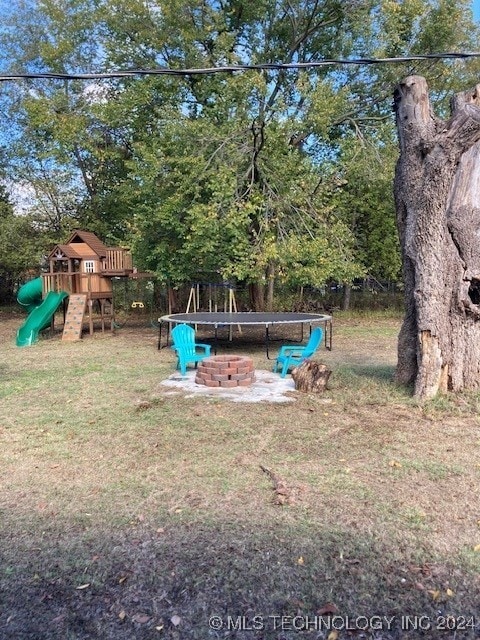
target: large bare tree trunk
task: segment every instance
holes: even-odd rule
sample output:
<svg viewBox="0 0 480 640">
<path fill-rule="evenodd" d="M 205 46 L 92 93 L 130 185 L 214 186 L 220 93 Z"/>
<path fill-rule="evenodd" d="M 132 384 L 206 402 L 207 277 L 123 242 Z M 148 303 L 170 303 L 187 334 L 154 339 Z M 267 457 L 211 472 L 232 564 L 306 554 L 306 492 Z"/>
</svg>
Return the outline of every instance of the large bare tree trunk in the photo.
<svg viewBox="0 0 480 640">
<path fill-rule="evenodd" d="M 273 311 L 274 298 L 275 274 L 275 266 L 271 261 L 267 267 L 267 288 L 266 305 L 266 309 L 269 313 Z"/>
<path fill-rule="evenodd" d="M 259 282 L 257 283 L 252 283 L 249 285 L 250 301 L 250 305 L 254 311 L 258 311 L 260 312 L 265 310 L 265 285 Z"/>
<path fill-rule="evenodd" d="M 448 121 L 441 120 L 432 113 L 425 78 L 411 75 L 401 82 L 395 93 L 396 116 L 400 145 L 400 155 L 395 176 L 395 194 L 398 226 L 402 251 L 406 312 L 398 343 L 398 363 L 396 377 L 400 383 L 414 383 L 414 394 L 420 398 L 433 397 L 440 391 L 478 388 L 480 384 L 480 142 L 480 86 L 455 96 L 452 102 L 452 115 Z"/>
<path fill-rule="evenodd" d="M 344 283 L 342 301 L 341 307 L 343 311 L 349 311 L 350 307 L 351 297 L 352 287 L 350 283 Z"/>
</svg>

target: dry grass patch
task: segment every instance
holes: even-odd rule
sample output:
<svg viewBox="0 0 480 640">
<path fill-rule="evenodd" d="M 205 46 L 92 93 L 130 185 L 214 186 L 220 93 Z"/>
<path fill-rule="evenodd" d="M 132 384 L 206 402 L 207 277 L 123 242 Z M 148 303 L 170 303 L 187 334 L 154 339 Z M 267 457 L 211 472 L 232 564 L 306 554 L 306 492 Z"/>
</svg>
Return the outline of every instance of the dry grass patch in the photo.
<svg viewBox="0 0 480 640">
<path fill-rule="evenodd" d="M 172 397 L 161 394 L 160 382 L 172 372 L 175 360 L 170 350 L 156 351 L 157 334 L 154 329 L 126 327 L 113 336 L 96 335 L 74 344 L 63 344 L 58 336 L 30 348 L 16 349 L 13 336 L 19 319 L 3 319 L 0 331 L 5 341 L 0 362 L 0 459 L 4 481 L 0 494 L 2 550 L 0 586 L 5 596 L 0 612 L 0 638 L 135 640 L 155 638 L 251 638 L 281 640 L 300 637 L 298 632 L 275 629 L 212 632 L 208 627 L 208 615 L 313 615 L 331 601 L 341 615 L 438 615 L 438 611 L 459 615 L 478 613 L 480 542 L 478 394 L 466 394 L 419 405 L 392 383 L 398 318 L 340 318 L 335 322 L 334 351 L 321 353 L 321 359 L 334 371 L 327 392 L 321 396 L 299 394 L 294 404 L 234 404 L 220 399 Z M 262 347 L 243 343 L 221 347 L 252 354 L 258 368 L 270 368 Z M 416 638 L 398 628 L 364 634 L 371 638 Z M 287 489 L 288 499 L 279 504 L 274 477 Z M 476 637 L 470 628 L 460 638 Z"/>
</svg>

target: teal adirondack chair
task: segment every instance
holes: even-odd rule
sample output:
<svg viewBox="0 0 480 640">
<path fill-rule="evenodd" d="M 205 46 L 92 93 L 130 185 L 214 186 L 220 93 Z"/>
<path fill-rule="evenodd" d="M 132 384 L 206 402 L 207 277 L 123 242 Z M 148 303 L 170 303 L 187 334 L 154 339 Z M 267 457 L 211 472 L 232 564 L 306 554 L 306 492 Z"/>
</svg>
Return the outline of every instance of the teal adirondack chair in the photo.
<svg viewBox="0 0 480 640">
<path fill-rule="evenodd" d="M 281 367 L 281 378 L 284 378 L 291 367 L 297 366 L 305 360 L 313 355 L 321 344 L 323 335 L 323 329 L 317 326 L 312 332 L 308 341 L 305 346 L 289 345 L 282 346 L 272 371 L 277 372 L 279 367 Z"/>
<path fill-rule="evenodd" d="M 177 360 L 177 369 L 180 369 L 182 376 L 186 376 L 187 363 L 195 363 L 195 365 L 206 357 L 210 356 L 211 346 L 207 344 L 195 343 L 195 331 L 191 326 L 184 324 L 180 324 L 175 326 L 171 333 L 173 341 L 172 349 L 176 350 Z"/>
</svg>

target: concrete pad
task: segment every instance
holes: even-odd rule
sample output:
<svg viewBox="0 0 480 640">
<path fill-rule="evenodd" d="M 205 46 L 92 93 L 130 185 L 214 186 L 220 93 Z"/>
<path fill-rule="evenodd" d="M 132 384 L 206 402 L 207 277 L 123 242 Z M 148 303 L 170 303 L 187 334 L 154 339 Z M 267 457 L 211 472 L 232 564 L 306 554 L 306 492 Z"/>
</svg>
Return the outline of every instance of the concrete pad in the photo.
<svg viewBox="0 0 480 640">
<path fill-rule="evenodd" d="M 195 370 L 188 370 L 186 376 L 182 377 L 181 373 L 177 371 L 161 383 L 161 387 L 165 387 L 166 391 L 162 390 L 165 395 L 172 395 L 181 394 L 188 398 L 199 396 L 214 398 L 220 398 L 236 402 L 290 402 L 295 401 L 293 395 L 297 393 L 292 377 L 288 375 L 282 379 L 279 374 L 263 370 L 255 370 L 255 380 L 250 387 L 222 388 L 213 388 L 195 383 Z"/>
</svg>

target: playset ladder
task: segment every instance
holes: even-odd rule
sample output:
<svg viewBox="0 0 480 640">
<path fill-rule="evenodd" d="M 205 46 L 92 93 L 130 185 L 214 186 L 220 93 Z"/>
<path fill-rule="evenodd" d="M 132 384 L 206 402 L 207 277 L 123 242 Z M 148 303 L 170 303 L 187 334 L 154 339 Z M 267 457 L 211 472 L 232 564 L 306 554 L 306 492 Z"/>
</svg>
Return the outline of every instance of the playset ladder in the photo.
<svg viewBox="0 0 480 640">
<path fill-rule="evenodd" d="M 72 294 L 69 298 L 69 302 L 63 331 L 62 340 L 65 341 L 75 341 L 81 338 L 83 322 L 87 304 L 87 294 Z"/>
</svg>

